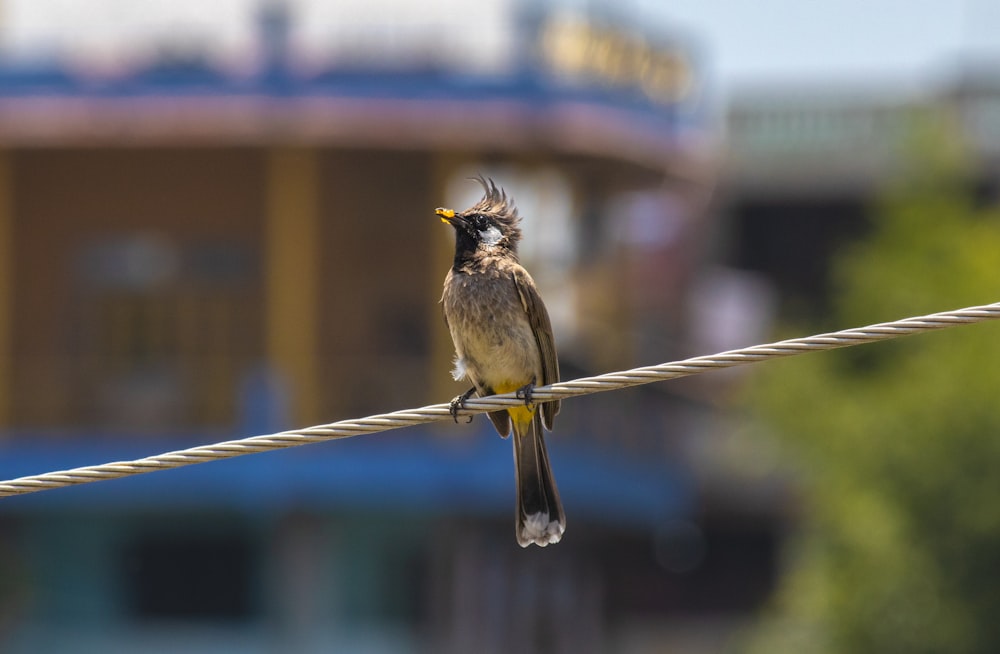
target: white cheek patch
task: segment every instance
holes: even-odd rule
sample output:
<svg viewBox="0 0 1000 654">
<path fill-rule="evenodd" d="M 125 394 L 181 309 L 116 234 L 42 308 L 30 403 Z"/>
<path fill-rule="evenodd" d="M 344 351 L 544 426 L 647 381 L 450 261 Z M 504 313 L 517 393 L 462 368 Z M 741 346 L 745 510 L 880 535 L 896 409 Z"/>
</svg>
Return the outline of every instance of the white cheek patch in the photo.
<svg viewBox="0 0 1000 654">
<path fill-rule="evenodd" d="M 502 239 L 502 235 L 499 229 L 495 226 L 491 226 L 486 229 L 479 232 L 480 240 L 484 245 L 490 246 L 494 246 Z"/>
</svg>

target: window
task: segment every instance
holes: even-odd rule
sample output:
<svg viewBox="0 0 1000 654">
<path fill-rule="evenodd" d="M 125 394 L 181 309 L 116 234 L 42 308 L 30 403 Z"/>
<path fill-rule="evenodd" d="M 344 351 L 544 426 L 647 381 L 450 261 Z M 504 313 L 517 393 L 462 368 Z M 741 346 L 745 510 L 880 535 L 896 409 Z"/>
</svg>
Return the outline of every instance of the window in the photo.
<svg viewBox="0 0 1000 654">
<path fill-rule="evenodd" d="M 192 531 L 171 533 L 146 533 L 136 536 L 127 544 L 121 557 L 124 594 L 128 613 L 136 619 L 243 620 L 254 617 L 257 611 L 254 595 L 254 558 L 249 534 L 198 535 Z"/>
</svg>

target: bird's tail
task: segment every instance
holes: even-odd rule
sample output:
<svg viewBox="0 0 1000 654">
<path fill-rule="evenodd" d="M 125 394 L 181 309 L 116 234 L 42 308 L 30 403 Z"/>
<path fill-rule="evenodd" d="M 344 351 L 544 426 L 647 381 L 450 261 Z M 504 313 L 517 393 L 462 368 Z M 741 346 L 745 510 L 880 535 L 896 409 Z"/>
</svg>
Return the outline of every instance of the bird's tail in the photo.
<svg viewBox="0 0 1000 654">
<path fill-rule="evenodd" d="M 545 443 L 540 411 L 531 411 L 528 420 L 517 420 L 522 416 L 517 413 L 512 414 L 515 468 L 517 492 L 516 509 L 516 534 L 518 543 L 524 548 L 533 543 L 542 547 L 559 542 L 565 529 L 565 517 L 555 482 L 551 470 Z"/>
</svg>

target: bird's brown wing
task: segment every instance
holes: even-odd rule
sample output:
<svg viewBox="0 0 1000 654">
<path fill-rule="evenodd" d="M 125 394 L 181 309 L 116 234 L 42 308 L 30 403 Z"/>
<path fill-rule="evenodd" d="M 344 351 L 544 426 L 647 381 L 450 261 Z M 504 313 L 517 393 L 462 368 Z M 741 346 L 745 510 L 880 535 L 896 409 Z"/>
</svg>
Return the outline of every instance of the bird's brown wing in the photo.
<svg viewBox="0 0 1000 654">
<path fill-rule="evenodd" d="M 522 305 L 526 313 L 539 349 L 542 368 L 541 379 L 537 380 L 538 385 L 548 385 L 559 381 L 559 368 L 552 327 L 548 313 L 532 279 L 522 267 L 515 266 L 513 277 Z M 554 418 L 560 409 L 560 401 L 553 401 L 541 405 L 541 413 L 545 427 L 551 430 Z"/>
</svg>

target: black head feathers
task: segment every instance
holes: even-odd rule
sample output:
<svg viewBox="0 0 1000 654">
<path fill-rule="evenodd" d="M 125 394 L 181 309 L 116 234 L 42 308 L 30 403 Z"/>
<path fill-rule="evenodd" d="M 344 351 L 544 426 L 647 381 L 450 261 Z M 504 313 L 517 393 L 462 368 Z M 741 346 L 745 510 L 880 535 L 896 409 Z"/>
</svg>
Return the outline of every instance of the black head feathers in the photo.
<svg viewBox="0 0 1000 654">
<path fill-rule="evenodd" d="M 507 196 L 503 188 L 498 188 L 492 179 L 478 175 L 472 179 L 484 187 L 484 196 L 479 202 L 462 213 L 467 216 L 480 215 L 488 218 L 496 224 L 501 230 L 512 248 L 516 246 L 521 237 L 521 232 L 519 225 L 521 220 L 512 197 Z"/>
</svg>

